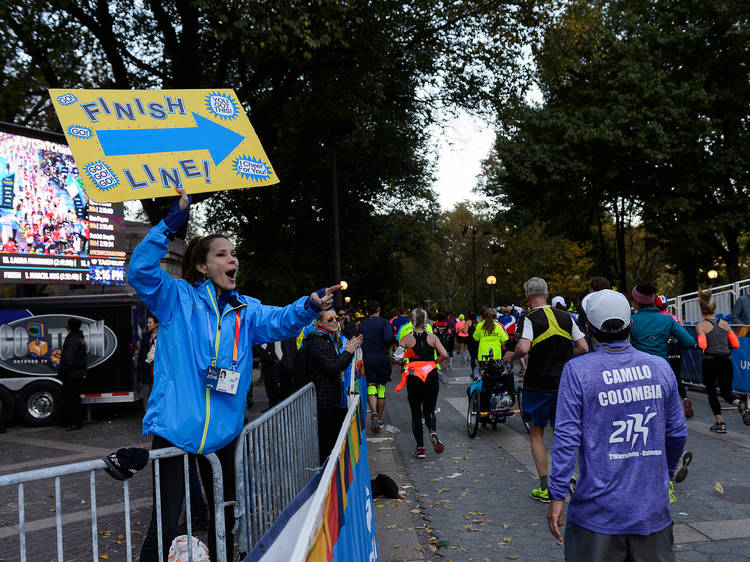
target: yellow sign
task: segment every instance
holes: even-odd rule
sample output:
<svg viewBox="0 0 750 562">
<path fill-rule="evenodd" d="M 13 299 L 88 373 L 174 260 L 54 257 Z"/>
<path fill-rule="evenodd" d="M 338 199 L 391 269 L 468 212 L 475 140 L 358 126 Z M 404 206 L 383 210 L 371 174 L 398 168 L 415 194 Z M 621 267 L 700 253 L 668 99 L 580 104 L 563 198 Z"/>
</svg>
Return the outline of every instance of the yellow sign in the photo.
<svg viewBox="0 0 750 562">
<path fill-rule="evenodd" d="M 99 202 L 118 202 L 175 195 L 174 187 L 183 186 L 188 194 L 275 184 L 279 181 L 234 91 L 230 89 L 200 90 L 108 90 L 50 89 L 50 94 L 89 197 Z"/>
</svg>

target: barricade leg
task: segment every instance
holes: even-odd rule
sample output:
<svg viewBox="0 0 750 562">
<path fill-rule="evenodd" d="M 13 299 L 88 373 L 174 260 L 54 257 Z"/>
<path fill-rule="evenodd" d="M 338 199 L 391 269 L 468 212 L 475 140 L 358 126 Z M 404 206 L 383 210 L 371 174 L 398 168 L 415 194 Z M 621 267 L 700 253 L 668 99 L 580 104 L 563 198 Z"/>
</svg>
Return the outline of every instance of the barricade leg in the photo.
<svg viewBox="0 0 750 562">
<path fill-rule="evenodd" d="M 211 524 L 208 537 L 208 546 L 213 560 L 233 560 L 233 540 L 227 529 L 231 530 L 234 525 L 234 505 L 235 483 L 234 468 L 232 462 L 235 445 L 234 441 L 215 453 L 198 457 L 199 470 L 208 502 L 213 510 Z"/>
</svg>

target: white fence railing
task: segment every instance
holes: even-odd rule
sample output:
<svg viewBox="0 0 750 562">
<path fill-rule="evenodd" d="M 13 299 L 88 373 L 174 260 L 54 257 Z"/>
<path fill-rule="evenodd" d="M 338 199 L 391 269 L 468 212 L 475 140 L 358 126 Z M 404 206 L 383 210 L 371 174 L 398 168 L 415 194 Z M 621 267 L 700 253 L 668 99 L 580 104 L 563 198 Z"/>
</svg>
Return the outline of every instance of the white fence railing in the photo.
<svg viewBox="0 0 750 562">
<path fill-rule="evenodd" d="M 745 292 L 750 290 L 750 279 L 746 279 L 735 283 L 710 288 L 713 298 L 717 304 L 715 313 L 725 315 L 731 314 L 736 300 Z M 692 324 L 699 322 L 703 318 L 700 312 L 698 301 L 698 292 L 693 292 L 680 295 L 674 298 L 668 300 L 669 310 L 679 318 L 683 323 Z"/>
</svg>

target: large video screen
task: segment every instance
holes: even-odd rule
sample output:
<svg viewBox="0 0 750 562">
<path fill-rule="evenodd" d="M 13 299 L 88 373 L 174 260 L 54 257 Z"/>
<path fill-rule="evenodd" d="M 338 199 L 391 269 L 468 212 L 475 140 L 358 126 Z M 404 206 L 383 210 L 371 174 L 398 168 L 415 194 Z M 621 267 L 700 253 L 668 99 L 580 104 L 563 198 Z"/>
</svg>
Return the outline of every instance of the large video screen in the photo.
<svg viewBox="0 0 750 562">
<path fill-rule="evenodd" d="M 124 219 L 122 204 L 97 203 L 89 200 L 81 182 L 76 164 L 67 145 L 0 131 L 0 282 L 21 283 L 51 283 L 121 285 L 125 283 L 125 254 L 122 238 Z"/>
</svg>

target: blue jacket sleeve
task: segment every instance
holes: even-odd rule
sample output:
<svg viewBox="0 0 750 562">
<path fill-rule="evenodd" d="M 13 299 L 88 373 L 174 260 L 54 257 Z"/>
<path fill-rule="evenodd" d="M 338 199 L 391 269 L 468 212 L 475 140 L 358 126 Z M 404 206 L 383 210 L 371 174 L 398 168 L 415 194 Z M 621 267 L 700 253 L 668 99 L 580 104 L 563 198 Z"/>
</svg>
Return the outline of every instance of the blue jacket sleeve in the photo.
<svg viewBox="0 0 750 562">
<path fill-rule="evenodd" d="M 255 301 L 257 305 L 253 311 L 253 330 L 251 330 L 251 346 L 269 342 L 282 341 L 297 336 L 304 327 L 309 324 L 317 317 L 317 313 L 307 305 L 308 297 L 302 297 L 293 303 L 284 307 L 266 306 Z"/>
<path fill-rule="evenodd" d="M 160 267 L 160 261 L 168 249 L 169 240 L 166 235 L 170 230 L 163 221 L 152 228 L 134 250 L 130 261 L 128 273 L 128 282 L 151 312 L 155 314 L 161 323 L 168 324 L 171 319 L 175 304 L 178 300 L 177 281 L 173 278 Z"/>
<path fill-rule="evenodd" d="M 554 443 L 549 483 L 550 498 L 556 500 L 564 500 L 568 494 L 570 480 L 574 471 L 577 452 L 581 444 L 583 406 L 582 393 L 579 383 L 573 375 L 572 365 L 574 361 L 566 364 L 563 370 L 557 400 Z"/>
<path fill-rule="evenodd" d="M 670 382 L 668 395 L 667 396 L 665 434 L 665 451 L 670 478 L 673 475 L 676 469 L 686 441 L 687 435 L 687 426 L 685 421 L 683 409 L 677 388 L 676 381 L 673 377 Z"/>
</svg>

